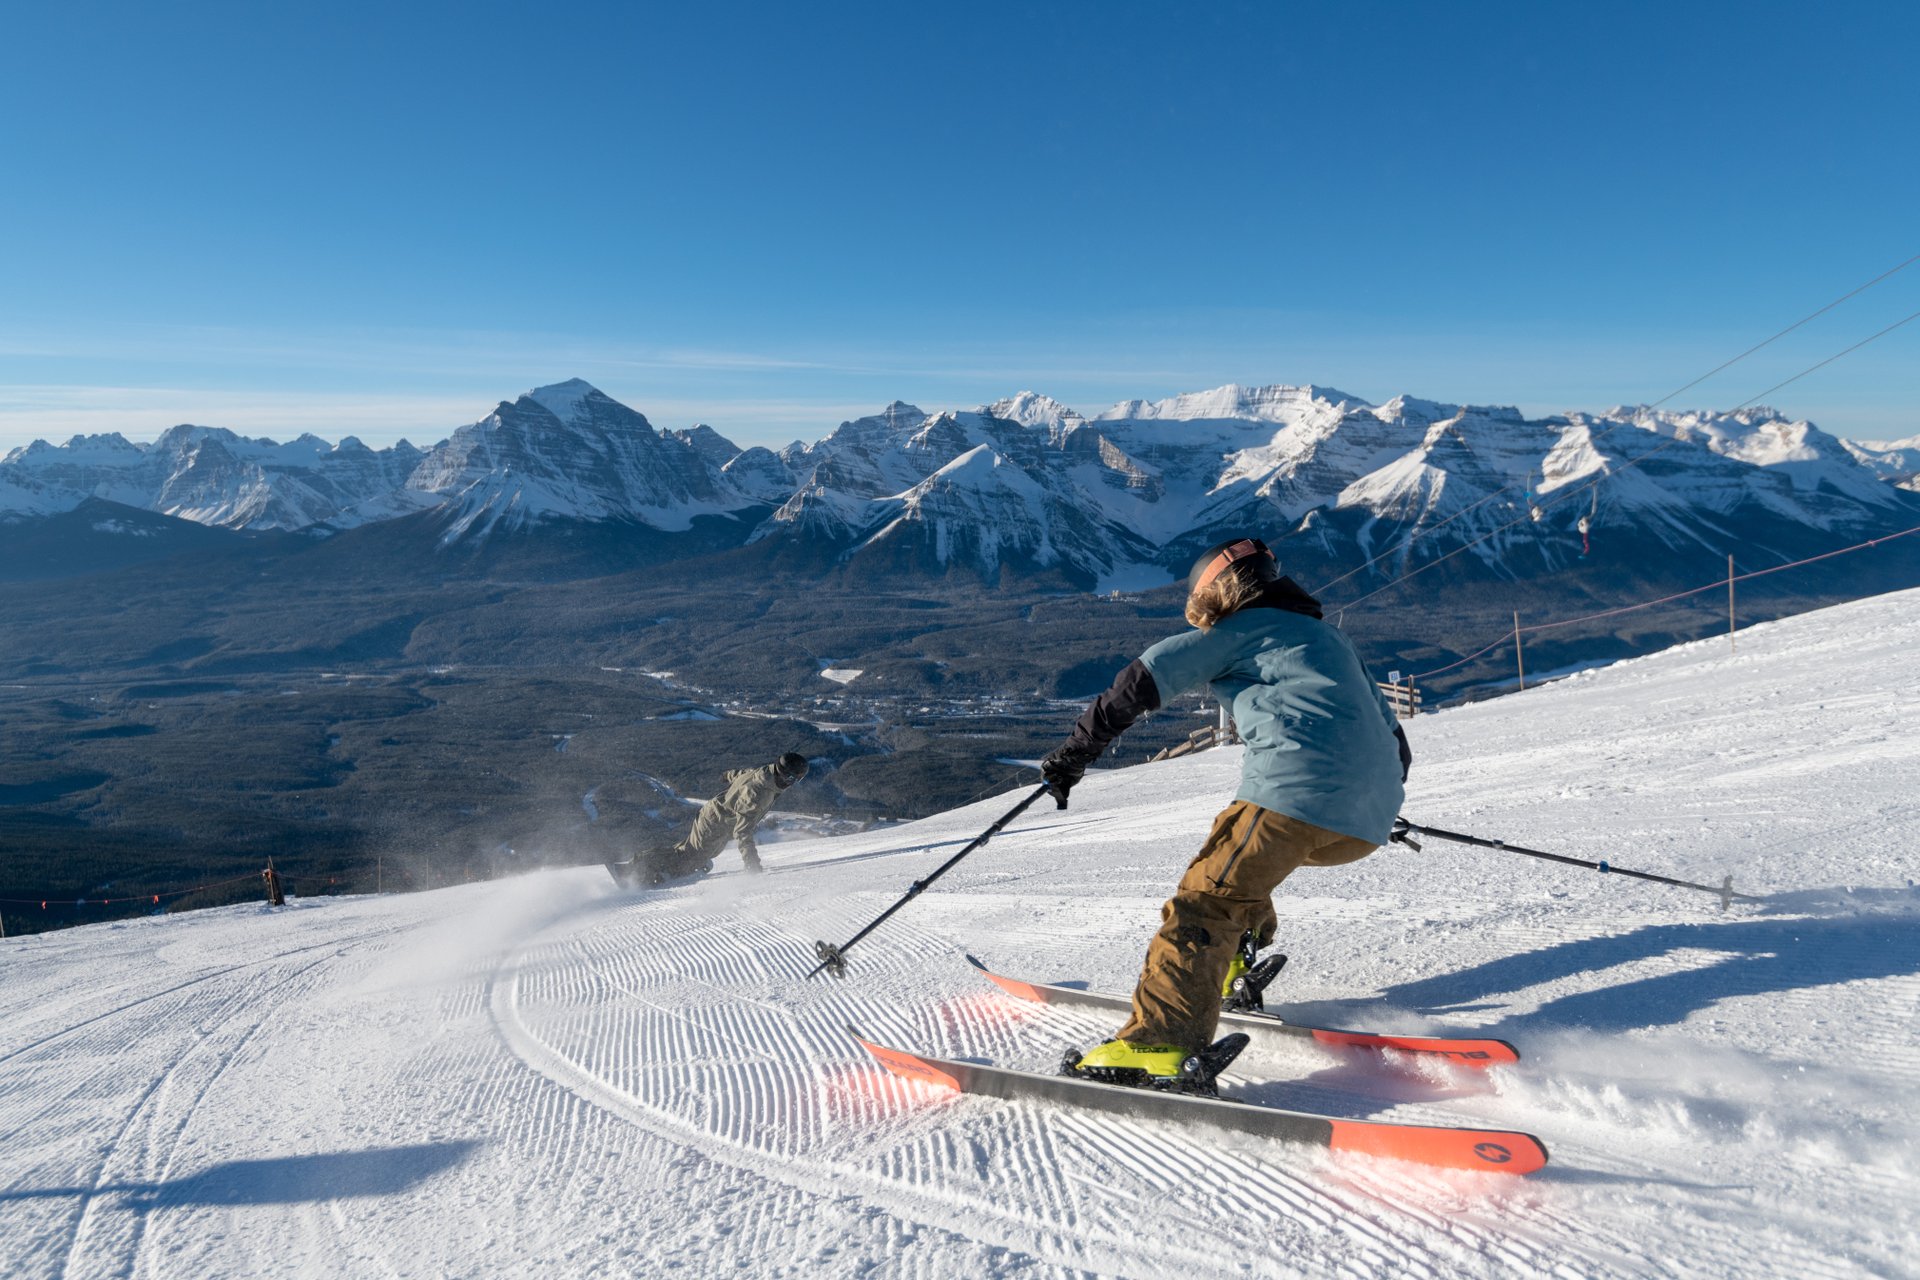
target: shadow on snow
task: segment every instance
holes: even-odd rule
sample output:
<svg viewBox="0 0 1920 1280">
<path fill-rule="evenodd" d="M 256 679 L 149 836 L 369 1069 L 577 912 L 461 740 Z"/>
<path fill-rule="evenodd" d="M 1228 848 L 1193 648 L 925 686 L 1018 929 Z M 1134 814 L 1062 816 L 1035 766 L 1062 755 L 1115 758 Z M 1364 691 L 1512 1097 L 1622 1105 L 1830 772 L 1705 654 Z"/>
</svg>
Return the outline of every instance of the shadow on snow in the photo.
<svg viewBox="0 0 1920 1280">
<path fill-rule="evenodd" d="M 1616 935 L 1564 942 L 1495 960 L 1454 973 L 1398 984 L 1383 991 L 1379 1003 L 1434 1014 L 1480 1010 L 1523 988 L 1686 953 L 1716 955 L 1717 959 L 1551 999 L 1537 1009 L 1476 1030 L 1491 1037 L 1547 1028 L 1580 1027 L 1604 1032 L 1677 1025 L 1719 1001 L 1920 973 L 1920 891 L 1886 889 L 1809 891 L 1770 898 L 1757 917 L 1652 925 Z"/>
<path fill-rule="evenodd" d="M 90 1187 L 68 1187 L 0 1192 L 0 1202 L 72 1196 L 122 1195 L 122 1207 L 145 1210 L 200 1206 L 277 1205 L 398 1195 L 462 1163 L 479 1144 L 472 1141 L 454 1141 L 361 1151 L 324 1153 L 225 1162 L 188 1176 L 147 1183 L 111 1183 Z"/>
</svg>

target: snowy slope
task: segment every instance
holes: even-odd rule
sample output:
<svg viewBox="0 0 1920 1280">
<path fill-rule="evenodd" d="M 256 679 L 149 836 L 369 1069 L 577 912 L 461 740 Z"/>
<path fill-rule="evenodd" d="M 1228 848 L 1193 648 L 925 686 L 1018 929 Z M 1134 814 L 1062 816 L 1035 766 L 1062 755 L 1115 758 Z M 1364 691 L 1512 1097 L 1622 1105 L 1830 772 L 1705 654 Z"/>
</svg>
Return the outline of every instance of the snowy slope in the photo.
<svg viewBox="0 0 1920 1280">
<path fill-rule="evenodd" d="M 1233 749 L 1088 778 L 1066 813 L 1035 810 L 856 949 L 847 982 L 800 981 L 814 938 L 842 939 L 1009 806 L 1012 792 L 928 821 L 848 838 L 769 845 L 764 878 L 724 872 L 694 887 L 621 895 L 597 867 L 406 896 L 210 911 L 0 942 L 0 1275 L 145 1277 L 739 1274 L 829 1276 L 1834 1276 L 1914 1274 L 1919 1187 L 1920 737 L 1913 732 L 1920 591 L 1809 614 L 1668 652 L 1415 722 L 1410 818 L 1651 871 L 1736 884 L 1765 898 L 1722 915 L 1711 897 L 1440 843 L 1297 876 L 1278 898 L 1287 969 L 1278 995 L 1304 1016 L 1349 1027 L 1480 1030 L 1516 1041 L 1524 1062 L 1483 1075 L 1308 1046 L 1243 1058 L 1229 1091 L 1350 1116 L 1475 1121 L 1538 1132 L 1555 1162 L 1530 1180 L 1451 1173 L 1061 1110 L 955 1098 L 881 1076 L 843 1034 L 844 1023 L 932 1050 L 1045 1066 L 1107 1023 L 1013 1004 L 967 971 L 962 949 L 1031 976 L 1127 986 L 1162 897 L 1235 782 Z"/>
</svg>

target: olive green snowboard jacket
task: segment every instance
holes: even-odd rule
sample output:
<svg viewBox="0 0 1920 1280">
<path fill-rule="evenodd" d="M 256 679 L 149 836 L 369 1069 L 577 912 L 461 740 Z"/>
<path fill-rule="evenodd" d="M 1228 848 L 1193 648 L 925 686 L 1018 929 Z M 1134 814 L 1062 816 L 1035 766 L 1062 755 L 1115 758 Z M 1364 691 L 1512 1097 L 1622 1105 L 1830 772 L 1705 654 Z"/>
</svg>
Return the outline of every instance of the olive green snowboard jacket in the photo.
<svg viewBox="0 0 1920 1280">
<path fill-rule="evenodd" d="M 709 859 L 719 852 L 730 838 L 738 842 L 743 859 L 751 865 L 759 862 L 754 833 L 783 791 L 776 779 L 777 764 L 729 771 L 725 776 L 726 787 L 722 793 L 707 802 L 695 819 L 692 830 L 679 848 L 684 852 L 697 853 Z"/>
</svg>

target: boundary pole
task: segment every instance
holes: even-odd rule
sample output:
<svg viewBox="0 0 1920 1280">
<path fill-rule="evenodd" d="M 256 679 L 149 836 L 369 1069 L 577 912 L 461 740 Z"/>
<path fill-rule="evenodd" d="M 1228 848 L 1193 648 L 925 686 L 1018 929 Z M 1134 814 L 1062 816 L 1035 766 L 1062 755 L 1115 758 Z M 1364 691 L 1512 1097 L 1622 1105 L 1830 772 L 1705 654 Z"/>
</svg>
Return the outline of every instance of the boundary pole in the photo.
<svg viewBox="0 0 1920 1280">
<path fill-rule="evenodd" d="M 1520 691 L 1525 691 L 1526 687 L 1524 669 L 1524 663 L 1522 637 L 1518 614 L 1516 609 L 1513 616 L 1513 634 L 1516 651 L 1516 660 L 1518 671 Z"/>
<path fill-rule="evenodd" d="M 1735 575 L 1734 556 L 1730 553 L 1727 558 L 1728 566 L 1728 606 L 1730 651 L 1737 652 L 1737 642 L 1735 638 Z"/>
</svg>

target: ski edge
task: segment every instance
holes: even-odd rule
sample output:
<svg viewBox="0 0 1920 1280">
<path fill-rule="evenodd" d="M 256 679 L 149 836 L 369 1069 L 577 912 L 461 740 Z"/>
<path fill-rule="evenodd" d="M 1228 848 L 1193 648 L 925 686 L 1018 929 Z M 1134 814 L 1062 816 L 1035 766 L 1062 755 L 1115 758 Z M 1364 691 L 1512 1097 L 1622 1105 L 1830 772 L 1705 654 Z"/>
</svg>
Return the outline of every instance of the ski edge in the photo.
<svg viewBox="0 0 1920 1280">
<path fill-rule="evenodd" d="M 1243 1030 L 1285 1034 L 1310 1039 L 1329 1046 L 1396 1050 L 1441 1057 L 1465 1066 L 1481 1068 L 1518 1063 L 1520 1054 L 1510 1042 L 1491 1038 L 1408 1036 L 1315 1027 L 1287 1021 L 1275 1015 L 1222 1011 L 1220 1026 Z M 1034 983 L 1001 975 L 968 952 L 964 958 L 987 979 L 1013 997 L 1035 1003 L 1118 1009 L 1131 1006 L 1124 997 L 1042 983 Z"/>
<path fill-rule="evenodd" d="M 954 1092 L 1009 1100 L 1056 1101 L 1140 1119 L 1184 1119 L 1232 1132 L 1247 1133 L 1357 1154 L 1395 1159 L 1429 1166 L 1517 1176 L 1536 1172 L 1548 1163 L 1548 1152 L 1536 1136 L 1520 1132 L 1343 1119 L 1237 1101 L 1130 1089 L 987 1065 L 951 1061 L 887 1046 L 849 1025 L 845 1029 L 884 1069 L 896 1076 Z"/>
</svg>

